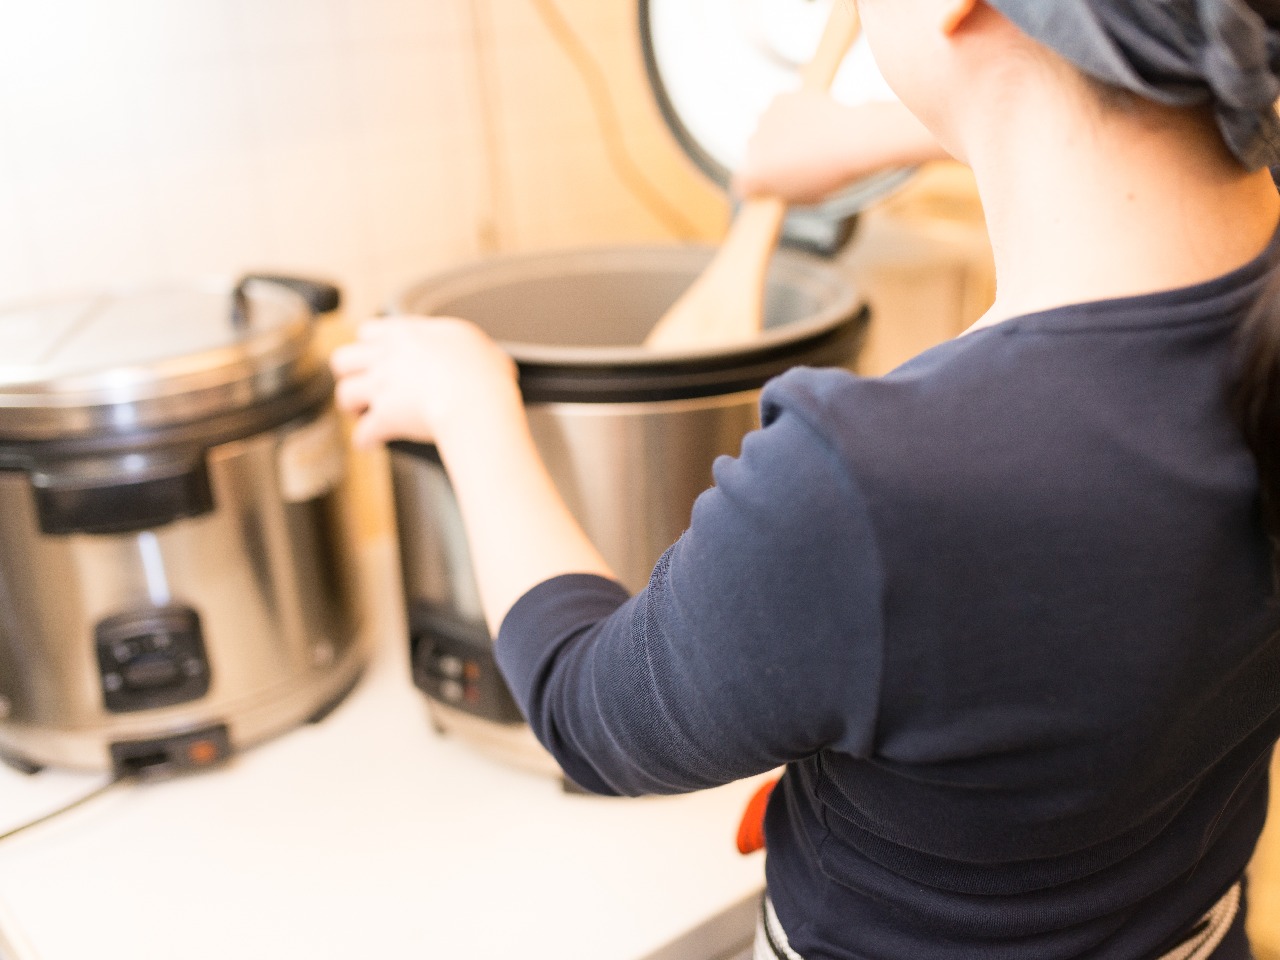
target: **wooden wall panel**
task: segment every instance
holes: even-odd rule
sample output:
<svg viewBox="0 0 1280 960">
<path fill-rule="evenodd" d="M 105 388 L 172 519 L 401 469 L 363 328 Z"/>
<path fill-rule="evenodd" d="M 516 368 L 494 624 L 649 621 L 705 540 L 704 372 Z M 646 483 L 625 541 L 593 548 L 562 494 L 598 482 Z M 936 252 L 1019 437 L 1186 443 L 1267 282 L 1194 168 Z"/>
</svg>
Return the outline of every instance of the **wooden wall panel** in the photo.
<svg viewBox="0 0 1280 960">
<path fill-rule="evenodd" d="M 683 213 L 696 237 L 718 237 L 725 221 L 726 199 L 685 158 L 662 123 L 645 79 L 634 4 L 626 2 L 596 3 L 586 0 L 474 0 L 478 49 L 489 97 L 487 118 L 500 154 L 496 177 L 505 202 L 499 205 L 499 234 L 503 248 L 524 249 L 587 244 L 676 240 L 678 236 L 627 184 L 611 160 L 599 110 L 606 98 L 616 114 L 621 151 L 666 203 Z M 587 62 L 574 56 L 577 45 Z"/>
</svg>

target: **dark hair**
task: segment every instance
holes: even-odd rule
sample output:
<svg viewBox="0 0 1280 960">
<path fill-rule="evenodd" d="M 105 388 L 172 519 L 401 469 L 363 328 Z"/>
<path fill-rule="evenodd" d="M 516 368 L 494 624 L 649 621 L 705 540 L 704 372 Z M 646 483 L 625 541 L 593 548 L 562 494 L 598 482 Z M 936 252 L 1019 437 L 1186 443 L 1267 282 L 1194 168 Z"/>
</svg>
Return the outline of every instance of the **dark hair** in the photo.
<svg viewBox="0 0 1280 960">
<path fill-rule="evenodd" d="M 1141 99 L 1138 95 L 1127 89 L 1082 72 L 1078 73 L 1096 98 L 1099 106 L 1105 111 L 1132 114 L 1136 112 Z"/>
<path fill-rule="evenodd" d="M 1280 269 L 1271 277 L 1259 299 L 1238 332 L 1238 372 L 1230 394 L 1231 407 L 1256 462 L 1259 475 L 1261 519 L 1270 540 L 1273 576 L 1280 590 Z"/>
</svg>

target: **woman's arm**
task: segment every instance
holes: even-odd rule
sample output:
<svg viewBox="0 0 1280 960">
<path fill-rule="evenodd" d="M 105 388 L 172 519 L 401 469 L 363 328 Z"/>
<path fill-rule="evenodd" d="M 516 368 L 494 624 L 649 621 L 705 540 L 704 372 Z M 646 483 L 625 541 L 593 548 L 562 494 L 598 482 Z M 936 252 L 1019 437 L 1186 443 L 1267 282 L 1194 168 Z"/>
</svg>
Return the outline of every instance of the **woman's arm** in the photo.
<svg viewBox="0 0 1280 960">
<path fill-rule="evenodd" d="M 391 319 L 365 324 L 359 342 L 334 352 L 339 405 L 359 416 L 354 440 L 363 446 L 397 438 L 436 442 L 450 475 L 467 530 L 477 580 L 503 672 L 535 731 L 577 783 L 599 792 L 638 793 L 697 789 L 764 772 L 833 743 L 856 755 L 868 749 L 880 672 L 880 572 L 868 513 L 837 452 L 812 427 L 808 380 L 831 380 L 811 370 L 790 390 L 787 376 L 766 387 L 762 429 L 746 437 L 740 458 L 717 461 L 715 486 L 698 498 L 688 532 L 661 559 L 646 590 L 631 598 L 611 573 L 561 500 L 532 442 L 511 361 L 477 326 L 461 320 Z"/>
<path fill-rule="evenodd" d="M 495 647 L 499 664 L 535 733 L 574 782 L 596 792 L 632 794 L 681 792 L 709 787 L 768 771 L 829 746 L 859 757 L 872 750 L 882 661 L 883 575 L 869 508 L 842 455 L 815 423 L 827 396 L 857 387 L 844 371 L 808 371 L 785 375 L 766 387 L 762 402 L 763 427 L 745 437 L 740 457 L 716 460 L 714 485 L 697 499 L 687 531 L 659 560 L 645 589 L 629 599 L 621 586 L 593 577 L 562 577 L 537 586 L 518 601 L 506 619 Z"/>
<path fill-rule="evenodd" d="M 452 481 L 467 532 L 476 577 L 487 622 L 494 636 L 514 602 L 537 584 L 565 573 L 590 573 L 612 578 L 612 572 L 565 506 L 533 444 L 518 387 L 514 363 L 489 337 L 468 321 L 449 319 L 393 318 L 364 323 L 357 342 L 336 350 L 331 365 L 340 379 L 337 395 L 340 408 L 359 416 L 353 439 L 364 448 L 397 438 L 435 443 Z"/>
<path fill-rule="evenodd" d="M 734 188 L 741 196 L 774 195 L 792 203 L 816 203 L 860 178 L 886 168 L 915 165 L 932 160 L 944 159 L 948 156 L 925 126 L 899 102 L 876 102 L 853 106 L 842 105 L 825 93 L 803 90 L 778 96 L 762 117 L 749 145 L 745 162 L 734 178 Z"/>
</svg>

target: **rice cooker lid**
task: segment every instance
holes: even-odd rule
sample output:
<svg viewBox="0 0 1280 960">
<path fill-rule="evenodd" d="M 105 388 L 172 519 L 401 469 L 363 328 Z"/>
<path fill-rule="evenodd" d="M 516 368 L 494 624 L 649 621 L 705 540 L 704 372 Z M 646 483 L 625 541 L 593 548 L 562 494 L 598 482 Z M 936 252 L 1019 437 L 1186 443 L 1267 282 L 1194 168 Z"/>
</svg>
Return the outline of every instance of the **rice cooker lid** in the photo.
<svg viewBox="0 0 1280 960">
<path fill-rule="evenodd" d="M 639 0 L 640 30 L 649 77 L 665 119 L 681 146 L 705 173 L 727 189 L 734 169 L 741 165 L 750 138 L 767 106 L 778 94 L 800 87 L 802 68 L 815 51 L 832 3 L 853 0 Z M 785 231 L 803 235 L 808 220 L 833 222 L 846 219 L 900 187 L 913 172 L 907 168 L 879 172 L 856 181 L 839 194 L 814 207 L 794 208 Z M 849 105 L 897 99 L 881 75 L 864 36 L 859 38 L 845 59 L 829 90 L 835 99 Z"/>
<path fill-rule="evenodd" d="M 78 434 L 127 431 L 192 422 L 269 399 L 304 381 L 320 363 L 311 350 L 313 312 L 305 298 L 287 286 L 261 278 L 81 295 L 0 308 L 0 440 L 50 440 Z"/>
</svg>

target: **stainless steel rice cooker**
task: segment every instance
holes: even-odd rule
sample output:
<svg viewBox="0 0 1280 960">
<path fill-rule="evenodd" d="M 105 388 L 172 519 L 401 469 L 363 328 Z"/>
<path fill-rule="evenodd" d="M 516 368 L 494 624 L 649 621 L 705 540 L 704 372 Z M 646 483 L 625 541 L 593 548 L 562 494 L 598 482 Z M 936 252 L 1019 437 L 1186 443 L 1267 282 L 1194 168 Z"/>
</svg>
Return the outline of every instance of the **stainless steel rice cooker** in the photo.
<svg viewBox="0 0 1280 960">
<path fill-rule="evenodd" d="M 768 329 L 757 343 L 738 348 L 662 355 L 637 346 L 653 323 L 706 264 L 711 251 L 693 248 L 657 247 L 585 250 L 494 260 L 433 278 L 411 289 L 395 304 L 400 312 L 461 316 L 481 324 L 515 358 L 536 444 L 572 511 L 624 583 L 634 591 L 643 587 L 657 558 L 686 528 L 694 499 L 711 483 L 711 463 L 720 454 L 736 454 L 743 435 L 756 425 L 759 391 L 766 380 L 794 365 L 839 366 L 854 360 L 868 319 L 866 307 L 839 273 L 802 254 L 781 250 L 772 267 L 767 304 Z M 469 549 L 451 487 L 433 447 L 401 443 L 392 446 L 392 474 L 415 682 L 426 693 L 436 727 L 458 733 L 511 762 L 555 773 L 556 769 L 534 741 L 497 671 L 470 564 Z"/>
<path fill-rule="evenodd" d="M 332 403 L 333 383 L 314 344 L 314 315 L 338 305 L 334 287 L 284 278 L 249 278 L 237 284 L 171 287 L 70 298 L 0 310 L 0 757 L 28 769 L 49 765 L 141 775 L 199 768 L 326 711 L 354 684 L 362 664 L 351 537 L 344 494 L 345 446 Z"/>
<path fill-rule="evenodd" d="M 643 588 L 657 558 L 687 527 L 694 498 L 711 484 L 711 464 L 721 454 L 737 454 L 742 436 L 758 424 L 759 391 L 767 380 L 795 365 L 848 366 L 855 360 L 868 318 L 866 306 L 843 274 L 812 251 L 833 252 L 848 238 L 855 213 L 903 183 L 908 173 L 894 170 L 862 181 L 826 205 L 792 212 L 769 274 L 764 335 L 748 345 L 676 353 L 651 351 L 640 345 L 653 325 L 709 262 L 711 249 L 690 246 L 599 248 L 491 259 L 425 280 L 395 299 L 393 312 L 458 316 L 474 321 L 497 339 L 516 361 L 535 441 L 569 507 L 622 580 L 632 591 Z M 559 775 L 553 760 L 537 745 L 496 669 L 456 501 L 434 447 L 401 443 L 392 445 L 391 465 L 414 680 L 425 694 L 433 724 L 512 764 Z M 778 91 L 795 85 L 825 23 L 827 3 L 810 0 L 641 0 L 641 33 L 653 88 L 677 139 L 709 175 L 726 185 L 760 113 Z M 861 43 L 842 70 L 834 89 L 846 100 L 891 98 Z M 725 83 L 726 74 L 749 82 Z"/>
</svg>

